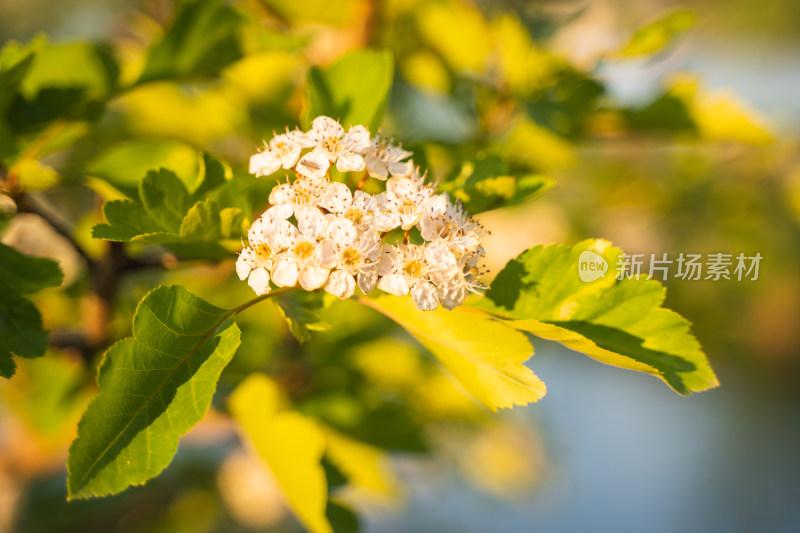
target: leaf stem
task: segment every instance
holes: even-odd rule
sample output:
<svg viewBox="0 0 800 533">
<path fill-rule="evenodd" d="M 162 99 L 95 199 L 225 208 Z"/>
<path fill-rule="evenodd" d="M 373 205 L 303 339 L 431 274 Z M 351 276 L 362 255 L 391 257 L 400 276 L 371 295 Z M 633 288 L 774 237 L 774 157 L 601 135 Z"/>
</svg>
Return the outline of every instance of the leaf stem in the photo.
<svg viewBox="0 0 800 533">
<path fill-rule="evenodd" d="M 297 289 L 296 285 L 291 287 L 286 287 L 275 290 L 258 296 L 233 309 L 228 316 L 234 315 L 238 314 L 252 306 L 258 303 L 271 297 L 286 293 Z"/>
</svg>

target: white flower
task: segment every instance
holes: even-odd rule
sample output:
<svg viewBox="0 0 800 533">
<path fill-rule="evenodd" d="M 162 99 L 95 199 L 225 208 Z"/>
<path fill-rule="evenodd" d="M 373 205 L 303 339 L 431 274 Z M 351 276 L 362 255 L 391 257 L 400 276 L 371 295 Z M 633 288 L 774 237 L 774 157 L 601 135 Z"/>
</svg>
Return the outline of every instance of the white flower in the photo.
<svg viewBox="0 0 800 533">
<path fill-rule="evenodd" d="M 335 262 L 334 266 L 337 270 L 330 275 L 324 289 L 331 294 L 341 299 L 348 298 L 353 295 L 356 284 L 366 295 L 374 289 L 377 279 L 377 267 L 381 249 L 380 236 L 372 229 L 360 233 L 349 219 L 339 218 L 328 225 L 327 233 L 335 246 Z"/>
<path fill-rule="evenodd" d="M 366 295 L 376 287 L 396 296 L 409 296 L 420 310 L 434 310 L 440 305 L 450 310 L 463 303 L 469 292 L 479 293 L 486 288 L 479 281 L 481 274 L 478 266 L 485 254 L 480 242 L 484 232 L 480 225 L 465 213 L 461 204 L 451 202 L 446 194 L 438 194 L 409 159 L 411 153 L 377 136 L 371 139 L 365 126 L 353 126 L 346 132 L 338 121 L 322 116 L 313 119 L 311 131 L 293 130 L 274 136 L 265 150 L 251 157 L 251 171 L 260 177 L 282 168 L 294 168 L 297 179 L 275 186 L 269 194 L 270 206 L 248 231 L 249 245 L 243 248 L 236 262 L 236 274 L 259 294 L 267 294 L 272 284 L 284 287 L 299 286 L 308 291 L 323 289 L 341 299 L 350 298 L 358 287 Z M 366 168 L 369 175 L 386 181 L 386 191 L 373 195 L 360 190 L 353 191 L 345 183 L 331 182 L 328 172 L 333 163 L 340 172 L 356 172 Z M 398 227 L 406 231 L 403 244 L 382 243 L 383 238 Z M 408 244 L 410 230 L 417 227 L 424 243 Z"/>
<path fill-rule="evenodd" d="M 298 230 L 287 251 L 277 256 L 272 273 L 272 278 L 275 284 L 281 286 L 293 286 L 299 282 L 302 288 L 310 291 L 322 287 L 328 277 L 332 255 L 332 243 L 322 240 L 327 223 L 323 214 L 315 207 L 307 207 L 294 212 L 298 222 Z"/>
<path fill-rule="evenodd" d="M 295 170 L 300 175 L 307 178 L 318 179 L 326 177 L 327 172 L 330 165 L 328 156 L 316 148 L 303 156 L 298 162 Z"/>
<path fill-rule="evenodd" d="M 408 178 L 393 177 L 388 180 L 386 186 L 386 200 L 392 212 L 401 218 L 401 227 L 405 230 L 412 228 L 422 219 L 429 202 L 434 196 L 433 189 L 424 183 L 424 177 L 415 174 Z"/>
<path fill-rule="evenodd" d="M 290 184 L 281 184 L 273 188 L 269 196 L 269 201 L 272 206 L 264 213 L 268 217 L 279 219 L 286 219 L 304 208 L 318 205 L 319 200 L 329 183 L 323 179 L 301 178 Z"/>
<path fill-rule="evenodd" d="M 446 309 L 451 310 L 462 304 L 469 291 L 478 294 L 486 288 L 478 281 L 480 274 L 478 263 L 483 254 L 482 248 L 479 253 L 469 253 L 464 255 L 460 262 L 460 267 L 456 274 L 450 279 L 438 284 L 438 295 L 441 303 Z"/>
<path fill-rule="evenodd" d="M 369 131 L 364 127 L 359 125 L 349 129 L 346 134 L 341 124 L 329 117 L 321 116 L 313 120 L 310 135 L 316 142 L 315 152 L 328 158 L 330 164 L 335 162 L 338 170 L 342 172 L 358 171 L 363 170 L 365 165 L 363 155 L 369 147 Z"/>
<path fill-rule="evenodd" d="M 402 161 L 411 156 L 411 152 L 404 150 L 400 146 L 395 146 L 388 140 L 381 141 L 380 137 L 377 135 L 372 138 L 369 149 L 365 156 L 365 162 L 366 168 L 370 176 L 377 179 L 386 180 L 389 175 L 400 177 L 407 177 L 413 172 L 413 161 Z"/>
<path fill-rule="evenodd" d="M 293 130 L 289 130 L 287 127 L 285 135 L 298 144 L 303 148 L 313 148 L 316 144 L 316 142 L 310 134 L 310 132 L 304 132 L 296 128 Z"/>
<path fill-rule="evenodd" d="M 484 233 L 483 228 L 475 221 L 465 213 L 461 204 L 451 202 L 447 196 L 441 195 L 428 203 L 420 223 L 421 234 L 426 241 L 434 241 L 440 239 L 446 240 L 451 249 L 458 255 L 475 250 L 480 246 L 480 240 Z M 438 200 L 440 198 L 445 201 L 444 205 Z"/>
<path fill-rule="evenodd" d="M 267 218 L 260 218 L 255 221 L 247 233 L 250 247 L 246 247 L 241 251 L 236 263 L 236 273 L 241 280 L 248 279 L 248 283 L 258 295 L 267 293 L 270 289 L 269 283 L 270 279 L 269 272 L 273 268 L 275 255 L 286 249 L 291 242 L 296 228 L 285 220 L 275 220 Z"/>
<path fill-rule="evenodd" d="M 273 173 L 282 167 L 286 169 L 292 169 L 298 161 L 302 148 L 301 144 L 297 142 L 288 134 L 279 134 L 274 136 L 264 151 L 257 153 L 251 157 L 249 167 L 250 174 L 254 174 L 258 177 L 265 176 Z"/>
<path fill-rule="evenodd" d="M 385 195 L 381 194 L 375 197 L 359 190 L 353 194 L 345 184 L 337 182 L 331 182 L 320 198 L 319 205 L 332 213 L 349 219 L 359 229 L 369 228 L 382 233 L 392 230 L 400 225 L 400 217 L 390 212 L 385 200 Z"/>
<path fill-rule="evenodd" d="M 378 266 L 379 279 L 377 285 L 381 290 L 397 296 L 404 296 L 410 292 L 415 305 L 421 310 L 432 310 L 438 307 L 438 299 L 436 287 L 430 280 L 429 275 L 431 270 L 425 258 L 425 250 L 423 246 L 408 244 L 402 244 L 396 247 L 384 246 L 381 259 Z"/>
</svg>

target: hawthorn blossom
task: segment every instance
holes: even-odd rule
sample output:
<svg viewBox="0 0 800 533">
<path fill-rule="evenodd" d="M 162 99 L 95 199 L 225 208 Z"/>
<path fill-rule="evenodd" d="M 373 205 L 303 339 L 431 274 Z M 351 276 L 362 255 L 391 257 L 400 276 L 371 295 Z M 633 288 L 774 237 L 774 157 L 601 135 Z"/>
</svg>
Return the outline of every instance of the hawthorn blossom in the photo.
<svg viewBox="0 0 800 533">
<path fill-rule="evenodd" d="M 370 134 L 364 126 L 354 126 L 346 131 L 338 121 L 325 116 L 314 119 L 311 130 L 305 132 L 297 129 L 274 136 L 266 149 L 251 158 L 251 171 L 261 176 L 283 167 L 293 169 L 298 178 L 275 186 L 269 194 L 270 206 L 248 231 L 248 246 L 243 248 L 236 263 L 236 274 L 259 294 L 267 293 L 271 286 L 298 287 L 311 291 L 321 289 L 341 299 L 352 297 L 357 289 L 367 295 L 376 288 L 397 296 L 410 295 L 419 310 L 452 309 L 462 304 L 469 292 L 482 292 L 480 263 L 486 253 L 480 243 L 485 231 L 464 210 L 462 204 L 452 202 L 446 194 L 438 193 L 408 158 L 412 153 Z M 364 175 L 347 176 L 347 172 L 359 172 L 366 168 L 367 174 L 385 182 L 385 190 L 372 195 L 361 189 L 365 182 Z M 334 164 L 348 182 L 360 181 L 355 191 L 345 183 L 331 180 L 327 170 Z M 402 242 L 391 242 L 402 235 Z"/>
<path fill-rule="evenodd" d="M 250 158 L 249 167 L 250 173 L 254 174 L 258 177 L 269 175 L 275 172 L 281 168 L 290 169 L 294 167 L 298 161 L 303 147 L 290 134 L 280 134 L 274 136 L 267 146 L 265 142 L 265 150 L 255 154 Z"/>
<path fill-rule="evenodd" d="M 394 145 L 388 140 L 381 140 L 377 134 L 371 141 L 368 151 L 365 156 L 365 163 L 367 171 L 371 177 L 384 181 L 390 176 L 403 177 L 407 177 L 413 172 L 413 162 L 404 160 L 410 157 L 412 153 Z"/>
</svg>

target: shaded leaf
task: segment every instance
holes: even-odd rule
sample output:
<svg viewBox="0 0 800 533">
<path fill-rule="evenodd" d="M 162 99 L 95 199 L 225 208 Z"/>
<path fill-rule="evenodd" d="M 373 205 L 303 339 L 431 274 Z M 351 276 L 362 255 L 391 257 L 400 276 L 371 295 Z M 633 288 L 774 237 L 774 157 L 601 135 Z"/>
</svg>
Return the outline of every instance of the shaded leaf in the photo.
<svg viewBox="0 0 800 533">
<path fill-rule="evenodd" d="M 242 54 L 238 33 L 242 18 L 237 11 L 218 0 L 183 3 L 175 19 L 167 29 L 162 39 L 150 49 L 144 69 L 139 79 L 139 83 L 165 79 L 193 78 L 211 75 L 240 58 Z"/>
<path fill-rule="evenodd" d="M 652 374 L 666 382 L 677 392 L 684 395 L 714 387 L 718 382 L 699 344 L 691 334 L 688 321 L 672 311 L 661 307 L 666 292 L 658 282 L 641 279 L 616 279 L 620 250 L 601 240 L 586 240 L 572 247 L 561 245 L 537 246 L 528 250 L 507 264 L 494 281 L 486 296 L 477 306 L 509 319 L 509 325 L 549 340 L 554 340 L 604 363 Z M 605 266 L 593 281 L 582 281 L 579 273 L 589 259 Z"/>
<path fill-rule="evenodd" d="M 298 413 L 285 410 L 278 386 L 267 375 L 255 373 L 244 380 L 228 399 L 230 412 L 257 453 L 268 466 L 282 490 L 289 507 L 305 527 L 313 533 L 329 533 L 333 531 L 326 516 L 327 496 L 327 482 L 321 462 L 325 448 L 325 436 L 314 421 Z"/>
<path fill-rule="evenodd" d="M 10 247 L 0 243 L 0 298 L 0 376 L 10 378 L 14 373 L 16 367 L 12 355 L 29 358 L 44 356 L 48 341 L 48 333 L 43 330 L 41 316 L 35 305 L 22 296 L 50 287 L 57 286 L 61 283 L 63 275 L 57 263 L 48 259 L 27 256 Z"/>
<path fill-rule="evenodd" d="M 315 313 L 324 306 L 323 295 L 318 293 L 310 293 L 297 291 L 284 294 L 272 299 L 273 303 L 277 306 L 284 318 L 292 334 L 302 343 L 311 339 L 313 331 L 328 331 L 331 327 Z"/>
<path fill-rule="evenodd" d="M 78 437 L 70 447 L 68 489 L 70 499 L 117 493 L 132 485 L 142 484 L 159 473 L 169 464 L 177 449 L 179 439 L 201 419 L 208 408 L 221 372 L 233 356 L 240 343 L 240 330 L 231 317 L 234 312 L 215 307 L 179 286 L 161 286 L 148 293 L 138 305 L 133 321 L 133 336 L 122 340 L 107 350 L 98 373 L 99 393 L 89 406 L 78 427 Z"/>
<path fill-rule="evenodd" d="M 492 410 L 535 402 L 546 393 L 545 384 L 528 368 L 523 364 L 533 353 L 532 347 L 524 335 L 486 314 L 472 309 L 460 308 L 450 311 L 441 308 L 428 312 L 418 311 L 410 298 L 383 296 L 375 299 L 361 298 L 361 302 L 379 311 L 402 326 L 438 359 L 463 386 L 479 400 Z"/>
<path fill-rule="evenodd" d="M 315 67 L 309 72 L 304 113 L 304 120 L 307 126 L 313 118 L 319 115 L 326 115 L 340 120 L 345 128 L 358 124 L 368 125 L 370 131 L 376 131 L 381 122 L 389 91 L 392 84 L 394 64 L 391 53 L 387 51 L 367 50 L 358 50 L 348 54 L 326 69 Z"/>
</svg>

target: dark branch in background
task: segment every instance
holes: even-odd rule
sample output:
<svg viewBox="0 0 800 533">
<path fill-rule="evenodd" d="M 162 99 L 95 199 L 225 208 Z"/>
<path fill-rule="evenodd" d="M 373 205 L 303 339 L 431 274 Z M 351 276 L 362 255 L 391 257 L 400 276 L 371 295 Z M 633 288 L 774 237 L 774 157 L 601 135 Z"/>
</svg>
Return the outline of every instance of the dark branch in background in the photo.
<svg viewBox="0 0 800 533">
<path fill-rule="evenodd" d="M 58 220 L 52 211 L 27 193 L 21 193 L 15 196 L 18 212 L 35 214 L 47 222 L 49 226 L 66 240 L 77 253 L 81 256 L 91 269 L 95 261 L 78 244 L 75 240 L 71 231 L 67 228 L 67 224 L 63 221 Z"/>
<path fill-rule="evenodd" d="M 165 268 L 164 256 L 149 258 L 132 258 L 127 254 L 124 243 L 118 242 L 108 242 L 104 255 L 99 258 L 93 258 L 78 244 L 68 223 L 60 217 L 43 201 L 27 193 L 20 191 L 10 183 L 9 176 L 5 169 L 0 168 L 0 174 L 5 184 L 13 187 L 9 192 L 16 203 L 18 212 L 35 214 L 47 223 L 57 233 L 65 239 L 86 264 L 88 273 L 89 291 L 82 305 L 81 314 L 82 332 L 51 332 L 50 343 L 53 347 L 77 352 L 89 366 L 97 353 L 107 348 L 111 343 L 108 326 L 118 289 L 124 274 L 146 268 Z"/>
</svg>

